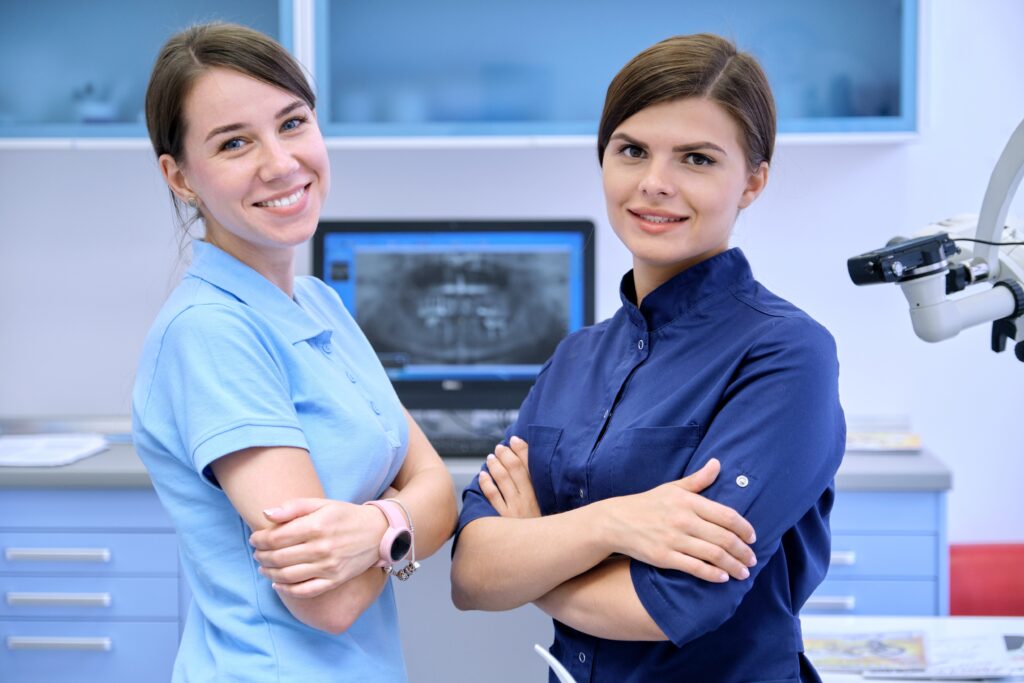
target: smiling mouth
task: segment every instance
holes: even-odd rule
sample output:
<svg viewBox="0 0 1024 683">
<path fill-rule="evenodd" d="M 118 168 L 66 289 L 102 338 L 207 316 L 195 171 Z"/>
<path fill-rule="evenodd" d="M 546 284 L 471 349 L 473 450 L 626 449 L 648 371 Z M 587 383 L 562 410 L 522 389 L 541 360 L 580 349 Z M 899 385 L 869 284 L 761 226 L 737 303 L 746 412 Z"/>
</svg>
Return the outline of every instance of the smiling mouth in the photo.
<svg viewBox="0 0 1024 683">
<path fill-rule="evenodd" d="M 282 198 L 257 203 L 253 204 L 258 207 L 277 207 L 275 208 L 285 207 L 293 205 L 299 201 L 307 191 L 309 186 L 308 185 L 302 187 L 290 195 Z"/>
<path fill-rule="evenodd" d="M 675 217 L 646 214 L 630 211 L 631 214 L 645 221 L 658 224 L 678 223 L 687 220 L 687 217 Z"/>
</svg>

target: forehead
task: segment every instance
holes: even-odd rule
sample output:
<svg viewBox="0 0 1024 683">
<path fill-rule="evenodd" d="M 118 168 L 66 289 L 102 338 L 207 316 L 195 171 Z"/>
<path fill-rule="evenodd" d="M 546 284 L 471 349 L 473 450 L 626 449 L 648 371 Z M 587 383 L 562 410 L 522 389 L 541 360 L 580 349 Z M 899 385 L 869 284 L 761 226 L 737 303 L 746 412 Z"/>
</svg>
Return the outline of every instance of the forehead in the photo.
<svg viewBox="0 0 1024 683">
<path fill-rule="evenodd" d="M 278 87 L 236 71 L 224 68 L 212 68 L 203 73 L 196 81 L 185 102 L 185 117 L 194 131 L 205 136 L 208 129 L 234 123 L 255 123 L 264 118 L 272 118 L 284 106 L 296 99 L 296 95 Z"/>
<path fill-rule="evenodd" d="M 722 147 L 731 146 L 742 150 L 742 132 L 739 125 L 723 106 L 709 99 L 697 97 L 688 97 L 651 105 L 637 112 L 622 122 L 616 131 L 654 143 L 664 141 L 672 145 L 678 145 L 693 142 L 712 142 Z"/>
</svg>

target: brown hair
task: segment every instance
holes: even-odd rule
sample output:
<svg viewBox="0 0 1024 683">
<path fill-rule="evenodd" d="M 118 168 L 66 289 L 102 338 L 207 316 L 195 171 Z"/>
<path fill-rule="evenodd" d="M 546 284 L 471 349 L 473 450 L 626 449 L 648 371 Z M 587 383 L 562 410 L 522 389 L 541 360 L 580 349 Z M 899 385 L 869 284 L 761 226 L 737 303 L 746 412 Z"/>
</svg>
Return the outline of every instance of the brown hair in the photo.
<svg viewBox="0 0 1024 683">
<path fill-rule="evenodd" d="M 707 98 L 723 107 L 739 125 L 749 168 L 754 171 L 764 162 L 770 163 L 773 154 L 776 129 L 776 115 L 774 101 L 766 75 L 754 57 L 738 50 L 732 42 L 713 34 L 695 34 L 670 37 L 644 50 L 623 67 L 609 85 L 598 131 L 598 157 L 601 164 L 610 137 L 621 123 L 638 112 L 652 105 L 687 97 Z"/>
<path fill-rule="evenodd" d="M 146 121 L 150 139 L 157 157 L 167 153 L 180 163 L 184 163 L 184 142 L 187 124 L 184 115 L 185 102 L 195 83 L 209 69 L 218 67 L 230 69 L 290 92 L 304 101 L 311 109 L 315 109 L 315 96 L 299 64 L 280 44 L 259 31 L 240 25 L 221 22 L 213 22 L 190 27 L 172 36 L 160 51 L 149 80 L 145 100 Z M 186 226 L 199 218 L 197 213 L 186 220 L 179 200 L 172 194 L 179 219 Z"/>
</svg>

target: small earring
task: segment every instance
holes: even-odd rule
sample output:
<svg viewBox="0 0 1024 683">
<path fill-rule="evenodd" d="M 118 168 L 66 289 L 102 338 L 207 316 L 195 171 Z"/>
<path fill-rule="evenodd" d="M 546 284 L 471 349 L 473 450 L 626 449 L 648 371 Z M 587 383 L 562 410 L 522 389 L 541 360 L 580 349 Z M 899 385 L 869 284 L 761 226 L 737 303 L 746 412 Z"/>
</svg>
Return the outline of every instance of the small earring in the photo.
<svg viewBox="0 0 1024 683">
<path fill-rule="evenodd" d="M 198 207 L 198 202 L 196 196 L 192 196 L 187 199 L 187 203 L 190 208 L 195 209 Z"/>
</svg>

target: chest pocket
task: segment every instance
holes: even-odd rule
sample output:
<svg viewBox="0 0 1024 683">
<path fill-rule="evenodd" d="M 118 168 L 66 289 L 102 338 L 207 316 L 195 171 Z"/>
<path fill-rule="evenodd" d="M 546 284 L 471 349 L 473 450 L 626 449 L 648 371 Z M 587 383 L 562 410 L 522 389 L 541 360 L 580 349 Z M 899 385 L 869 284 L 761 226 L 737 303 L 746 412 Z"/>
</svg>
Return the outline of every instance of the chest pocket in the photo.
<svg viewBox="0 0 1024 683">
<path fill-rule="evenodd" d="M 612 461 L 608 470 L 611 475 L 610 487 L 612 491 L 610 495 L 629 495 L 646 491 L 660 485 L 683 477 L 700 441 L 700 427 L 696 424 L 678 426 L 641 427 L 623 431 L 612 446 L 610 455 Z"/>
<path fill-rule="evenodd" d="M 526 438 L 529 448 L 529 467 L 531 479 L 541 512 L 545 515 L 557 512 L 555 493 L 553 485 L 552 467 L 557 447 L 563 431 L 559 428 L 536 425 L 528 425 Z"/>
</svg>

